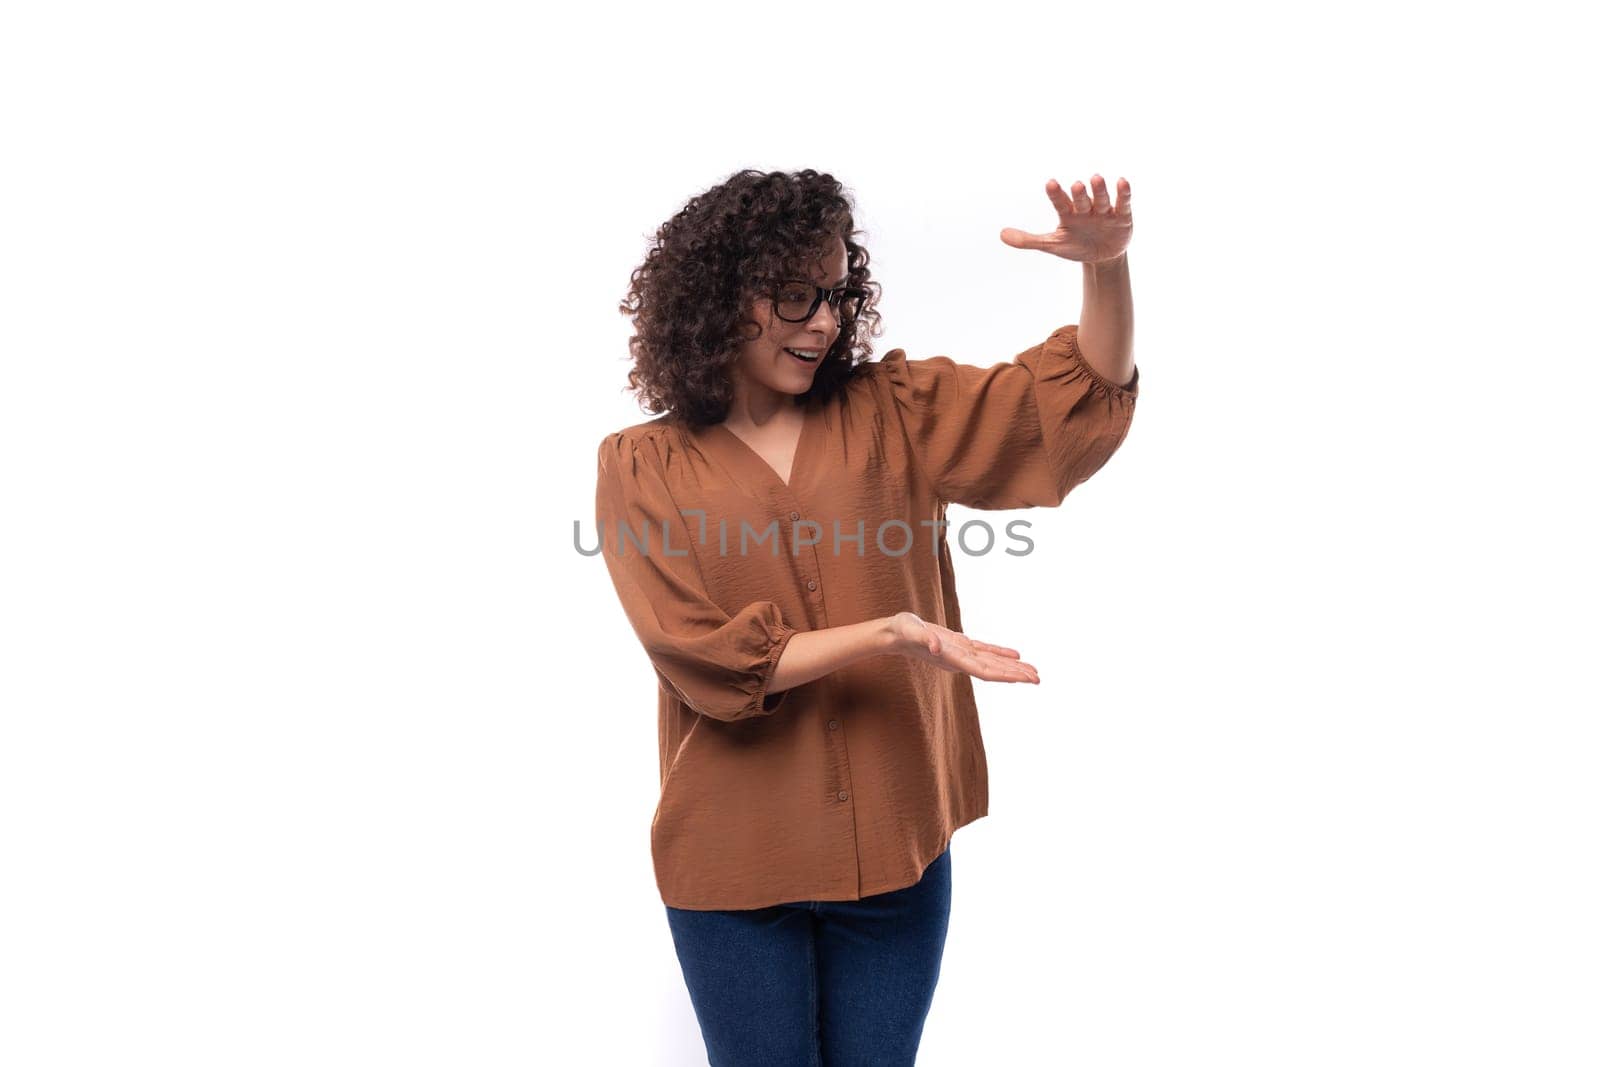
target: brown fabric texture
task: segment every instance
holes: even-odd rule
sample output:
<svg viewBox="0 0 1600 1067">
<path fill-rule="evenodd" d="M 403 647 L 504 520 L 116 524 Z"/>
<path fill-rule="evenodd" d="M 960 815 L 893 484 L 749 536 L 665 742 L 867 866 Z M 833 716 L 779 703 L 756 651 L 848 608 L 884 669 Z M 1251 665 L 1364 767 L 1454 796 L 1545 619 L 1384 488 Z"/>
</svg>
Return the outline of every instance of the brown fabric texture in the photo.
<svg viewBox="0 0 1600 1067">
<path fill-rule="evenodd" d="M 1084 362 L 1071 324 L 1008 361 L 981 368 L 941 356 L 912 360 L 899 348 L 864 366 L 827 403 L 808 403 L 788 485 L 726 426 L 690 427 L 668 414 L 605 436 L 598 453 L 596 514 L 604 558 L 625 615 L 657 675 L 661 794 L 650 832 L 655 874 L 663 903 L 688 910 L 747 909 L 803 900 L 852 900 L 913 885 L 958 828 L 988 814 L 987 766 L 971 678 L 902 656 L 876 655 L 804 685 L 769 695 L 766 685 L 794 633 L 871 620 L 906 610 L 961 631 L 952 555 L 942 524 L 949 502 L 981 510 L 1054 507 L 1109 460 L 1129 432 L 1138 391 L 1138 369 L 1126 387 L 1113 384 Z"/>
</svg>

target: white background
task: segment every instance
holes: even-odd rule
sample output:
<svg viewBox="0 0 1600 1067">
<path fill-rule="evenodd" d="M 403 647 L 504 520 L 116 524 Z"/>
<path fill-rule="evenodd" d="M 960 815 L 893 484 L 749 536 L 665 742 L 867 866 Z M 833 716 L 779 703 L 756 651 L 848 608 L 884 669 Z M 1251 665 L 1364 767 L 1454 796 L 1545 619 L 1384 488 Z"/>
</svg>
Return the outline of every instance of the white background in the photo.
<svg viewBox="0 0 1600 1067">
<path fill-rule="evenodd" d="M 649 828 L 658 789 L 654 681 L 597 559 L 573 551 L 573 520 L 592 530 L 595 447 L 606 432 L 647 418 L 623 391 L 628 323 L 615 309 L 652 232 L 690 196 L 741 168 L 828 170 L 852 189 L 884 299 L 884 351 L 992 364 L 1079 318 L 1080 267 L 1000 243 L 1001 228 L 1051 229 L 1045 180 L 1131 179 L 1140 408 L 1122 451 L 1059 509 L 989 515 L 1033 521 L 1033 556 L 956 557 L 969 631 L 1022 649 L 1044 686 L 977 685 L 992 774 L 992 813 L 955 836 L 952 928 L 919 1064 L 1593 1064 L 1600 1059 L 1595 650 L 1595 174 L 1586 41 L 1548 5 L 983 6 L 942 14 L 865 5 L 585 7 L 318 4 L 11 5 L 0 24 L 0 348 L 0 612 L 0 1059 L 9 1064 L 703 1064 L 705 1058 L 650 867 Z"/>
</svg>

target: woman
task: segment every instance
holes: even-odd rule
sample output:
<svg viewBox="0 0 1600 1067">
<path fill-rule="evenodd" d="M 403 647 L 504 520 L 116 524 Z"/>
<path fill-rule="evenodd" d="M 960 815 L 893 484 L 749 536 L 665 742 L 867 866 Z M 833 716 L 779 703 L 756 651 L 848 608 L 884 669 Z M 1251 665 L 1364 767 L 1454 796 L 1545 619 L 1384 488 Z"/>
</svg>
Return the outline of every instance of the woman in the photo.
<svg viewBox="0 0 1600 1067">
<path fill-rule="evenodd" d="M 609 571 L 628 619 L 658 675 L 661 794 L 651 833 L 654 868 L 680 963 L 713 1065 L 912 1064 L 938 976 L 950 908 L 950 839 L 956 829 L 988 813 L 987 768 L 970 679 L 1039 684 L 1039 672 L 1013 649 L 963 635 L 944 518 L 949 502 L 983 510 L 1054 506 L 1106 462 L 1128 433 L 1138 389 L 1125 249 L 1132 231 L 1129 183 L 1120 180 L 1115 208 L 1099 175 L 1069 195 L 1052 179 L 1045 188 L 1060 217 L 1053 234 L 1002 230 L 1002 241 L 1084 263 L 1084 314 L 1012 360 L 985 367 L 894 352 L 869 363 L 878 296 L 844 188 L 828 174 L 743 171 L 693 199 L 659 230 L 621 308 L 633 318 L 631 386 L 655 418 L 606 436 L 598 451 L 597 521 Z"/>
</svg>

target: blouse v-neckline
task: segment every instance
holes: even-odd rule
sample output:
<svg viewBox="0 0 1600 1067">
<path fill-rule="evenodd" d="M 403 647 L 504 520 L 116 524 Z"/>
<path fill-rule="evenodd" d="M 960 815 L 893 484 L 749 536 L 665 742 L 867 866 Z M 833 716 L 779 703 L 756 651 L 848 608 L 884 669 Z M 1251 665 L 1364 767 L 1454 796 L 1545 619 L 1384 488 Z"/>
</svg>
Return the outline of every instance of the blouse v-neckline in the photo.
<svg viewBox="0 0 1600 1067">
<path fill-rule="evenodd" d="M 814 423 L 819 416 L 816 410 L 818 406 L 813 399 L 802 406 L 802 423 L 795 445 L 787 482 L 755 448 L 721 422 L 712 425 L 709 430 L 724 437 L 730 444 L 732 450 L 759 479 L 787 494 L 792 494 L 807 470 L 808 447 L 814 435 Z"/>
</svg>

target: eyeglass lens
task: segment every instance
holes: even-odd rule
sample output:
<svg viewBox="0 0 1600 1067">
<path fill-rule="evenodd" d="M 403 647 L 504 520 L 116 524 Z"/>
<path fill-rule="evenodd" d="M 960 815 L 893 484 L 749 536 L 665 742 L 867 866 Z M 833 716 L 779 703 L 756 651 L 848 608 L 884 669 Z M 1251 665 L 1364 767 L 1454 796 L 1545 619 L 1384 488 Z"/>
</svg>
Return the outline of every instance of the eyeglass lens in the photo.
<svg viewBox="0 0 1600 1067">
<path fill-rule="evenodd" d="M 779 316 L 787 321 L 796 322 L 807 321 L 820 306 L 824 291 L 813 285 L 802 283 L 783 283 L 776 294 L 776 308 Z M 827 292 L 829 302 L 837 317 L 855 317 L 861 305 L 861 299 L 858 289 L 840 289 Z"/>
</svg>

